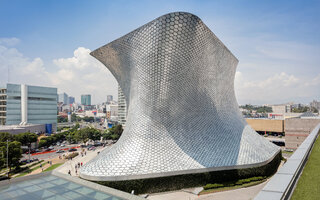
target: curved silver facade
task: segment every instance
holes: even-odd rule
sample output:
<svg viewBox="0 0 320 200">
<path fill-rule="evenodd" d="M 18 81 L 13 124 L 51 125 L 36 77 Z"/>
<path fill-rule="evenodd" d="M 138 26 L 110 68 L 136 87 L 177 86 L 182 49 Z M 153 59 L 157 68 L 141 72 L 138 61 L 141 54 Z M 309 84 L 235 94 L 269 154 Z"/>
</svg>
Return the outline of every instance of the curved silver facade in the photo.
<svg viewBox="0 0 320 200">
<path fill-rule="evenodd" d="M 80 175 L 84 179 L 110 181 L 146 178 L 229 169 L 244 168 L 263 165 L 269 162 L 279 152 L 279 148 L 256 133 L 244 120 L 239 111 L 234 91 L 234 77 L 238 60 L 197 16 L 187 13 L 176 12 L 162 16 L 118 39 L 92 52 L 91 55 L 98 59 L 110 70 L 117 80 L 125 96 L 128 110 L 126 127 L 121 138 L 112 148 L 105 151 L 81 168 Z"/>
</svg>

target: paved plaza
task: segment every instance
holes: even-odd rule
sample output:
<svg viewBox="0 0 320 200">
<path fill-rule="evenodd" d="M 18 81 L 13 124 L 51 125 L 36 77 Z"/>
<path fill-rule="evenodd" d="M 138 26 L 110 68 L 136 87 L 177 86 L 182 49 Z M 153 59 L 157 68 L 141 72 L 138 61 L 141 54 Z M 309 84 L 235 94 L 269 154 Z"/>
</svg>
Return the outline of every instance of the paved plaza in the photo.
<svg viewBox="0 0 320 200">
<path fill-rule="evenodd" d="M 101 147 L 97 147 L 93 152 L 93 150 L 89 151 L 85 149 L 84 150 L 86 153 L 86 155 L 81 156 L 81 153 L 82 149 L 78 149 L 80 150 L 76 151 L 80 154 L 71 160 L 66 161 L 62 166 L 57 169 L 60 172 L 66 174 L 68 174 L 69 170 L 71 171 L 71 175 L 74 176 L 79 176 L 79 168 L 77 168 L 77 174 L 75 166 L 79 163 L 81 163 L 84 165 L 92 159 L 96 157 L 98 154 L 98 152 L 101 152 L 109 148 L 111 146 L 104 146 L 106 147 L 99 146 Z"/>
</svg>

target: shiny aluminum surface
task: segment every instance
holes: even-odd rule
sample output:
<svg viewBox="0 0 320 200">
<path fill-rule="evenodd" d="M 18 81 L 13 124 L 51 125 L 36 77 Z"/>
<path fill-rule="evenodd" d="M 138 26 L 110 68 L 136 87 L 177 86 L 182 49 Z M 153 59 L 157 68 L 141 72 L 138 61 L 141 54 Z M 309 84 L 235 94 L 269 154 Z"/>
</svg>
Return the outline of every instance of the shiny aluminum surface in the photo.
<svg viewBox="0 0 320 200">
<path fill-rule="evenodd" d="M 245 121 L 239 111 L 234 91 L 234 78 L 238 61 L 235 57 L 198 17 L 189 13 L 176 12 L 164 15 L 154 20 L 126 35 L 90 53 L 106 66 L 116 78 L 125 96 L 128 111 L 125 131 L 119 141 L 110 149 L 102 153 L 82 168 L 80 172 L 80 177 L 92 180 L 122 180 L 157 177 L 181 174 L 250 167 L 263 165 L 270 161 L 279 152 L 279 148 L 256 133 Z"/>
</svg>

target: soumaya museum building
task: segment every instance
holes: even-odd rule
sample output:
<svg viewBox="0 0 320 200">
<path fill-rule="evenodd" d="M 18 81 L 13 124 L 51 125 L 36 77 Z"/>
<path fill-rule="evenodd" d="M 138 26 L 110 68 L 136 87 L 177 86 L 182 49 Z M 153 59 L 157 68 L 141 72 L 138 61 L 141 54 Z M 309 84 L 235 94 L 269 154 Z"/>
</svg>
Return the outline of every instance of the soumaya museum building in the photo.
<svg viewBox="0 0 320 200">
<path fill-rule="evenodd" d="M 236 170 L 252 169 L 252 174 L 280 157 L 280 148 L 268 141 L 253 130 L 244 120 L 238 108 L 234 90 L 234 79 L 238 60 L 228 49 L 198 17 L 190 13 L 177 12 L 164 15 L 152 21 L 116 40 L 90 53 L 110 70 L 118 82 L 125 99 L 127 111 L 126 127 L 119 141 L 109 149 L 102 152 L 95 158 L 81 168 L 80 177 L 95 181 L 117 181 L 155 178 Z"/>
</svg>

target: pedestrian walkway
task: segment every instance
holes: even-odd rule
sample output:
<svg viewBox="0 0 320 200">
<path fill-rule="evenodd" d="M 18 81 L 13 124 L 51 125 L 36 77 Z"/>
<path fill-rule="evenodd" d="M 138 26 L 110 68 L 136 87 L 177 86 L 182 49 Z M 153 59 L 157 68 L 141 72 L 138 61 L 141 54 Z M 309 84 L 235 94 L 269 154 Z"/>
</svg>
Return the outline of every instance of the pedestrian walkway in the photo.
<svg viewBox="0 0 320 200">
<path fill-rule="evenodd" d="M 260 191 L 265 185 L 268 181 L 266 181 L 262 183 L 257 185 L 245 188 L 236 189 L 222 192 L 210 193 L 211 194 L 201 195 L 199 196 L 182 190 L 169 192 L 155 194 L 151 194 L 147 199 L 154 200 L 174 200 L 178 199 L 185 200 L 231 200 L 229 199 L 236 200 L 249 200 L 254 198 Z"/>
<path fill-rule="evenodd" d="M 75 166 L 79 163 L 83 165 L 84 165 L 88 162 L 94 158 L 98 155 L 98 152 L 101 152 L 109 148 L 111 146 L 108 146 L 104 147 L 98 147 L 93 151 L 89 151 L 85 149 L 86 155 L 81 156 L 81 149 L 78 150 L 79 155 L 74 158 L 71 160 L 66 161 L 66 162 L 56 170 L 61 173 L 68 174 L 69 170 L 71 171 L 71 175 L 74 176 L 79 176 L 79 170 L 78 166 L 76 169 Z"/>
<path fill-rule="evenodd" d="M 40 173 L 48 168 L 53 165 L 58 163 L 62 163 L 65 162 L 64 159 L 59 159 L 59 157 L 58 157 L 51 159 L 47 160 L 44 162 L 42 164 L 43 167 L 41 167 L 38 169 L 33 171 L 28 175 L 36 174 Z"/>
</svg>

